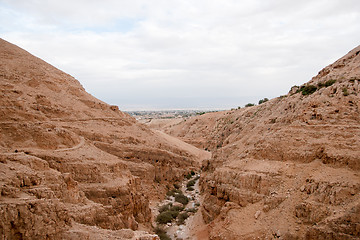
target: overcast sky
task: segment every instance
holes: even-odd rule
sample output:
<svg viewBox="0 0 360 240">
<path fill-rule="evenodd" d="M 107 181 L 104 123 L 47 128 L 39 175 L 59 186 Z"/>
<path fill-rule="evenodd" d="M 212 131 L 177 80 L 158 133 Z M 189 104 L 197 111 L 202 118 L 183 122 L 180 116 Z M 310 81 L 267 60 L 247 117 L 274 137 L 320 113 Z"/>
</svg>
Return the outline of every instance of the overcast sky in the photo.
<svg viewBox="0 0 360 240">
<path fill-rule="evenodd" d="M 307 82 L 324 67 L 341 57 L 360 44 L 360 0 L 304 0 L 300 1 L 278 0 L 78 0 L 0 0 L 0 37 L 23 48 L 78 79 L 88 92 L 110 104 L 116 104 L 123 110 L 156 109 L 226 109 L 244 105 L 250 102 L 257 103 L 262 97 L 273 98 L 287 93 L 291 86 Z"/>
</svg>

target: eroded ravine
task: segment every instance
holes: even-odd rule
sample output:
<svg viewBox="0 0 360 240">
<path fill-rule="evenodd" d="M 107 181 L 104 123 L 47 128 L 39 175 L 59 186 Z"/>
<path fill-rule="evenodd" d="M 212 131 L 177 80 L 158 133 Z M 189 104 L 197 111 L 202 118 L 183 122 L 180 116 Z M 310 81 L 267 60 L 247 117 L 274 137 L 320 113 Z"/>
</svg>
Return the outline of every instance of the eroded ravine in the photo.
<svg viewBox="0 0 360 240">
<path fill-rule="evenodd" d="M 185 175 L 183 181 L 177 184 L 170 186 L 164 200 L 158 203 L 154 203 L 151 208 L 153 212 L 154 219 L 153 224 L 155 232 L 163 239 L 197 239 L 195 236 L 199 229 L 204 229 L 205 225 L 200 211 L 201 197 L 199 184 L 200 172 L 189 171 L 189 174 Z M 169 135 L 159 130 L 153 129 L 154 133 L 164 138 L 170 144 L 185 150 L 195 156 L 200 168 L 203 161 L 211 158 L 211 152 L 198 148 L 175 137 Z M 181 203 L 183 199 L 187 199 L 187 202 Z"/>
<path fill-rule="evenodd" d="M 194 239 L 192 232 L 192 227 L 197 218 L 196 215 L 199 215 L 198 211 L 200 208 L 200 197 L 199 182 L 200 174 L 191 171 L 184 179 L 180 184 L 176 184 L 167 192 L 165 200 L 160 202 L 155 209 L 155 232 L 159 235 L 161 239 Z"/>
</svg>

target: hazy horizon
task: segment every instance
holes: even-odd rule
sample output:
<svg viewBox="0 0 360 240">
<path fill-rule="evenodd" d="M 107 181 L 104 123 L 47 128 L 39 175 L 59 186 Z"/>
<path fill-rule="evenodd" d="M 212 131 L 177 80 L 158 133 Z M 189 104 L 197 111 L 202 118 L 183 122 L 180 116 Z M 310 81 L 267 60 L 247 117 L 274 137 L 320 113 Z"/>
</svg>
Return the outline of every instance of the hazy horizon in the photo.
<svg viewBox="0 0 360 240">
<path fill-rule="evenodd" d="M 270 99 L 287 93 L 293 85 L 300 85 L 308 81 L 322 69 L 344 55 L 359 44 L 360 34 L 357 27 L 360 20 L 360 2 L 355 0 L 330 0 L 293 2 L 282 0 L 267 1 L 261 0 L 237 1 L 233 0 L 215 1 L 130 1 L 93 1 L 77 0 L 68 1 L 0 0 L 0 33 L 2 38 L 21 47 L 78 79 L 87 91 L 96 97 L 110 104 L 118 105 L 121 110 L 128 111 L 139 109 L 230 109 L 250 103 L 256 103 L 261 99 L 266 97 Z"/>
</svg>

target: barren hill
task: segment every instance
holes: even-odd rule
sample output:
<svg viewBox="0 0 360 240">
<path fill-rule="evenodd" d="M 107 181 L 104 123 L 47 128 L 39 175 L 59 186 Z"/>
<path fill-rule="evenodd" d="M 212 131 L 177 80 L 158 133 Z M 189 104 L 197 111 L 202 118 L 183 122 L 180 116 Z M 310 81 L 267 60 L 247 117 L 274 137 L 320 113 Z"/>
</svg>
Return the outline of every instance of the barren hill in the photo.
<svg viewBox="0 0 360 240">
<path fill-rule="evenodd" d="M 166 186 L 181 179 L 190 170 L 199 167 L 196 157 L 192 152 L 181 148 L 181 144 L 173 147 L 164 136 L 147 128 L 128 115 L 88 94 L 77 80 L 16 46 L 0 39 L 0 165 L 0 236 L 6 239 L 135 239 L 141 233 L 128 230 L 114 231 L 125 228 L 150 230 L 151 213 L 148 200 L 156 200 L 166 190 Z"/>
<path fill-rule="evenodd" d="M 166 128 L 166 132 L 195 145 L 213 151 L 212 159 L 203 163 L 202 190 L 205 196 L 202 213 L 209 225 L 211 239 L 268 239 L 276 238 L 289 239 L 360 239 L 360 116 L 359 111 L 360 95 L 360 45 L 334 63 L 321 70 L 317 76 L 302 86 L 294 86 L 287 95 L 282 96 L 256 106 L 230 111 L 205 114 Z"/>
</svg>

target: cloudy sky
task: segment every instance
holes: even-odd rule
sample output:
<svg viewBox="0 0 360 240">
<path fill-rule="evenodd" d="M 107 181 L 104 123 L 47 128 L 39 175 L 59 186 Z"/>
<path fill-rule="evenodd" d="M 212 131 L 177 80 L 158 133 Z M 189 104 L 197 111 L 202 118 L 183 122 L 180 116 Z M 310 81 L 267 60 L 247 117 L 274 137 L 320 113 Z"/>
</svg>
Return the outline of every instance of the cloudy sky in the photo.
<svg viewBox="0 0 360 240">
<path fill-rule="evenodd" d="M 349 51 L 360 44 L 360 0 L 304 0 L 300 1 L 278 0 L 78 0 L 0 0 L 0 37 L 23 48 L 73 76 L 80 81 L 87 91 L 103 101 L 117 105 L 123 110 L 156 109 L 227 109 L 251 102 L 257 103 L 259 99 L 266 97 L 273 98 L 287 93 L 291 86 L 301 84 L 310 80 L 321 69 L 344 55 Z"/>
</svg>

